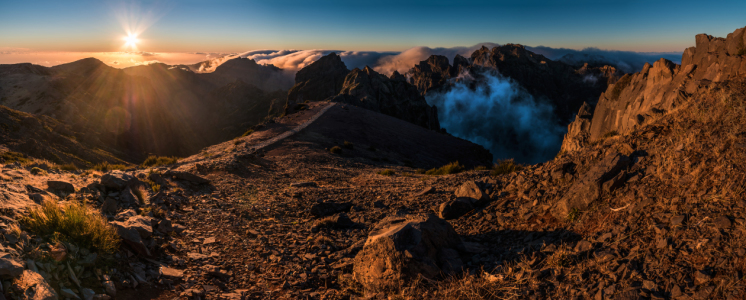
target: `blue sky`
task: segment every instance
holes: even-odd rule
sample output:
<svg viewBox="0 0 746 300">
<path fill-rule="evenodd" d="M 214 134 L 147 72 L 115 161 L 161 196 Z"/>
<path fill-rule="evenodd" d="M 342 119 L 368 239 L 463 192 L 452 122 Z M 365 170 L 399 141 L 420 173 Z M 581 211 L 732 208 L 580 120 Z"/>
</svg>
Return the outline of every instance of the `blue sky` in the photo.
<svg viewBox="0 0 746 300">
<path fill-rule="evenodd" d="M 206 1 L 58 1 L 34 0 L 12 1 L 0 0 L 0 49 L 26 48 L 35 51 L 116 51 L 121 48 L 128 23 L 146 27 L 140 34 L 139 49 L 143 51 L 174 52 L 238 52 L 253 49 L 342 49 L 346 50 L 399 51 L 416 46 L 442 47 L 467 46 L 482 42 L 511 43 L 580 49 L 585 47 L 646 52 L 681 51 L 694 44 L 694 35 L 701 32 L 721 36 L 746 25 L 746 1 L 609 1 L 572 0 L 568 1 L 408 1 L 404 0 L 360 1 L 299 1 L 293 0 L 247 1 L 220 0 Z"/>
</svg>

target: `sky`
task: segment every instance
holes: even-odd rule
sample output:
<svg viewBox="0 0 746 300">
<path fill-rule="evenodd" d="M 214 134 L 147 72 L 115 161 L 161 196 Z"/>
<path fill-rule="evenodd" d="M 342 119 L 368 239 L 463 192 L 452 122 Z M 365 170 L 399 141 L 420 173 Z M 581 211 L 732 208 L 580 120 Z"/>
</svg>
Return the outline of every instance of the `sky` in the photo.
<svg viewBox="0 0 746 300">
<path fill-rule="evenodd" d="M 96 53 L 100 56 L 133 56 L 141 63 L 148 58 L 132 53 L 182 53 L 171 57 L 174 63 L 198 62 L 211 53 L 238 53 L 260 49 L 336 49 L 350 51 L 403 51 L 416 47 L 464 47 L 486 42 L 497 43 L 518 43 L 531 46 L 578 49 L 593 47 L 604 49 L 643 52 L 680 52 L 694 44 L 694 35 L 701 33 L 724 36 L 738 28 L 746 26 L 746 1 L 677 1 L 599 0 L 444 1 L 380 0 L 375 1 L 325 0 L 320 1 L 274 0 L 242 1 L 238 0 L 118 1 L 0 0 L 0 63 L 13 63 L 25 60 L 55 64 L 88 53 Z M 123 40 L 129 34 L 136 34 L 138 42 L 132 47 Z M 128 62 L 128 57 L 107 61 Z"/>
</svg>

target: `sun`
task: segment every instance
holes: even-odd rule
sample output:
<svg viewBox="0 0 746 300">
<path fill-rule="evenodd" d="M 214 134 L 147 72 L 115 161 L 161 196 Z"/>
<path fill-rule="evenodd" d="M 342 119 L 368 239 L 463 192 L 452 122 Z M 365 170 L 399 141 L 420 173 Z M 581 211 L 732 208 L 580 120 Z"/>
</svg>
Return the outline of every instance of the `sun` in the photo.
<svg viewBox="0 0 746 300">
<path fill-rule="evenodd" d="M 136 46 L 139 41 L 139 40 L 137 37 L 137 35 L 129 34 L 128 36 L 123 38 L 125 41 L 126 42 L 125 46 L 134 47 Z"/>
</svg>

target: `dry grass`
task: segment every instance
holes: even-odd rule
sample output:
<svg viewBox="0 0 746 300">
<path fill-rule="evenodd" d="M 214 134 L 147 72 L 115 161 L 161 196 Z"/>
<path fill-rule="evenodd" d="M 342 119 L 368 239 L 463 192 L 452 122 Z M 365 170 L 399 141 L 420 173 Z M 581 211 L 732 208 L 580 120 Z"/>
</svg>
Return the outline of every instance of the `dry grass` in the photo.
<svg viewBox="0 0 746 300">
<path fill-rule="evenodd" d="M 430 175 L 443 175 L 454 174 L 462 172 L 466 169 L 466 168 L 457 161 L 448 164 L 439 168 L 436 168 L 426 171 L 425 174 Z"/>
<path fill-rule="evenodd" d="M 335 147 L 332 147 L 329 151 L 334 154 L 341 154 L 342 152 L 342 148 L 338 146 L 333 146 Z"/>
<path fill-rule="evenodd" d="M 7 152 L 0 153 L 0 158 L 2 158 L 6 164 L 9 163 L 18 162 L 23 164 L 31 161 L 31 159 L 27 157 L 23 154 L 18 152 L 6 151 Z"/>
<path fill-rule="evenodd" d="M 508 159 L 506 160 L 498 160 L 498 162 L 494 164 L 490 173 L 492 176 L 496 176 L 516 172 L 521 170 L 525 167 L 523 165 L 515 163 L 513 159 Z"/>
<path fill-rule="evenodd" d="M 150 155 L 141 165 L 143 168 L 148 167 L 153 167 L 160 166 L 169 165 L 177 163 L 177 162 L 179 158 L 174 156 L 170 157 L 160 156 Z"/>
<path fill-rule="evenodd" d="M 38 167 L 33 167 L 30 171 L 31 174 L 39 176 L 47 175 L 47 172 L 44 170 Z"/>
<path fill-rule="evenodd" d="M 241 136 L 241 137 L 245 137 L 252 134 L 255 131 L 252 129 L 248 129 L 248 130 L 244 132 Z"/>
<path fill-rule="evenodd" d="M 21 223 L 32 232 L 41 236 L 49 236 L 60 241 L 72 242 L 76 245 L 96 250 L 103 253 L 112 253 L 119 247 L 119 237 L 114 229 L 100 213 L 79 203 L 71 202 L 60 204 L 51 200 L 47 200 L 40 206 L 31 208 L 28 214 L 22 218 Z"/>
<path fill-rule="evenodd" d="M 103 162 L 98 164 L 97 164 L 91 169 L 98 171 L 105 172 L 103 173 L 113 170 L 123 170 L 127 168 L 127 166 L 122 164 L 111 164 L 107 162 Z"/>
<path fill-rule="evenodd" d="M 145 197 L 146 193 L 145 189 L 142 186 L 138 185 L 138 186 L 132 189 L 133 194 L 135 195 L 140 205 L 144 205 L 148 204 Z M 158 189 L 160 189 L 160 186 L 158 186 Z"/>
<path fill-rule="evenodd" d="M 395 175 L 395 171 L 394 171 L 390 169 L 385 169 L 378 172 L 377 173 L 377 174 L 386 176 L 390 176 Z"/>
</svg>

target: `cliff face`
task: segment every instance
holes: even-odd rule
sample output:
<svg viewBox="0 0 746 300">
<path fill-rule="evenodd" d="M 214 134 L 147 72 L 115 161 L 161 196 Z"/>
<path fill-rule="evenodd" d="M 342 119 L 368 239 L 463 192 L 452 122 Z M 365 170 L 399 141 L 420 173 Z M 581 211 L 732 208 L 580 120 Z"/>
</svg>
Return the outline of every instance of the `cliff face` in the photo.
<svg viewBox="0 0 746 300">
<path fill-rule="evenodd" d="M 398 118 L 426 128 L 436 130 L 440 129 L 435 108 L 428 105 L 415 86 L 406 82 L 406 78 L 399 73 L 395 73 L 389 78 L 376 72 L 368 67 L 361 69 L 348 70 L 337 54 L 331 53 L 299 71 L 296 76 L 296 85 L 289 91 L 285 109 L 286 113 L 292 113 L 301 108 L 299 105 L 306 101 L 317 101 L 328 100 L 334 102 L 346 103 Z"/>
<path fill-rule="evenodd" d="M 647 124 L 684 104 L 691 95 L 713 83 L 725 82 L 746 75 L 746 51 L 744 47 L 746 40 L 746 28 L 741 28 L 730 34 L 725 38 L 717 38 L 704 34 L 696 35 L 696 46 L 686 49 L 682 57 L 682 65 L 678 65 L 663 58 L 652 65 L 646 64 L 641 72 L 626 75 L 612 85 L 600 96 L 592 117 L 590 127 L 586 130 L 577 130 L 585 120 L 580 117 L 572 124 L 563 144 L 563 151 L 574 151 L 586 144 L 611 134 L 624 134 L 642 125 Z"/>
<path fill-rule="evenodd" d="M 475 79 L 474 82 L 479 82 L 484 73 L 496 72 L 512 79 L 534 97 L 550 103 L 554 107 L 556 116 L 565 124 L 569 123 L 577 110 L 585 102 L 594 103 L 597 98 L 607 87 L 609 83 L 614 83 L 621 75 L 615 68 L 607 66 L 595 67 L 586 64 L 577 69 L 565 63 L 553 61 L 539 54 L 534 53 L 517 44 L 508 44 L 490 49 L 485 46 L 475 51 L 468 59 L 457 54 L 453 61 L 453 66 L 449 65 L 447 57 L 434 55 L 418 64 L 408 72 L 411 83 L 416 86 L 423 95 L 436 91 L 446 91 L 452 83 L 464 80 L 460 75 Z"/>
</svg>

